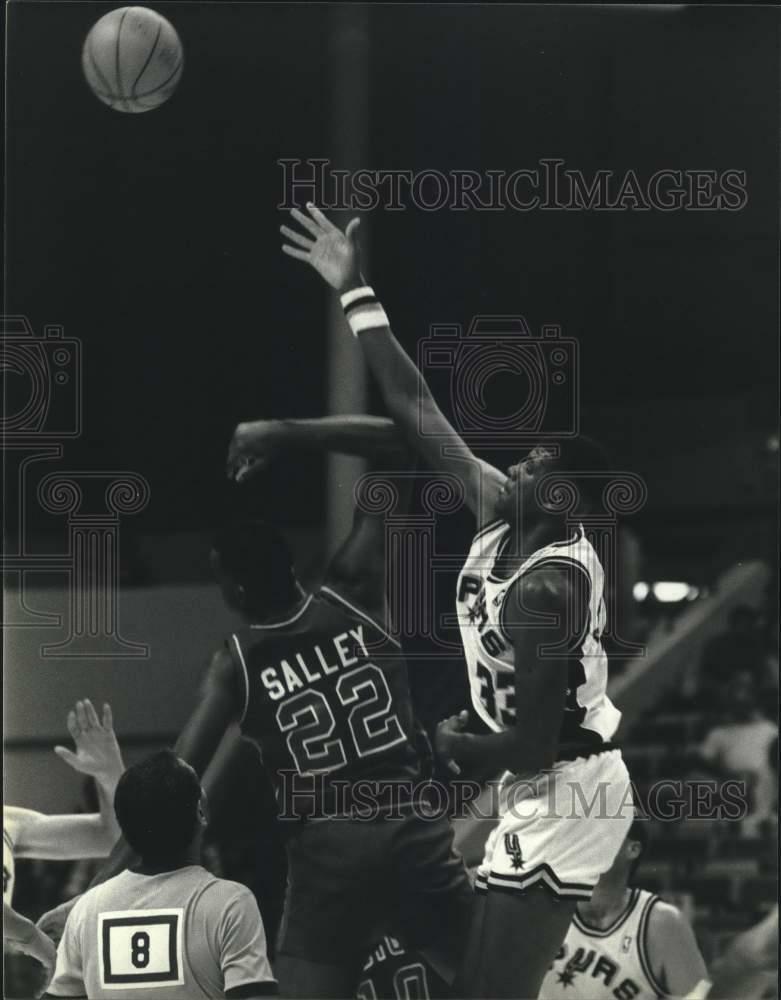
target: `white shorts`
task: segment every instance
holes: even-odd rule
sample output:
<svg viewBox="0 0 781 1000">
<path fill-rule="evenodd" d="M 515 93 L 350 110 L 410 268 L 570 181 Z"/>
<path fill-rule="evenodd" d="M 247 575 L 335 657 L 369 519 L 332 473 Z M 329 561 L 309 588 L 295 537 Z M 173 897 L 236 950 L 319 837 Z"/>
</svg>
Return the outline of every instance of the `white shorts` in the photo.
<svg viewBox="0 0 781 1000">
<path fill-rule="evenodd" d="M 558 897 L 587 901 L 600 876 L 611 867 L 635 816 L 630 779 L 619 749 L 609 751 L 556 764 L 552 770 L 526 780 L 507 774 L 500 790 L 500 821 L 488 838 L 483 861 L 477 870 L 476 889 L 516 892 L 543 885 Z"/>
</svg>

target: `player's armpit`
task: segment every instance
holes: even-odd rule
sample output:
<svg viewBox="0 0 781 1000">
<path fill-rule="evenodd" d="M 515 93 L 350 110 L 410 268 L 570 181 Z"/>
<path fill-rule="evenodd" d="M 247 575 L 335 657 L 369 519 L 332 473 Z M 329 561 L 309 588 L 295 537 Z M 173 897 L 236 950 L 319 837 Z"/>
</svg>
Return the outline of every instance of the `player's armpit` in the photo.
<svg viewBox="0 0 781 1000">
<path fill-rule="evenodd" d="M 690 924 L 676 907 L 659 900 L 652 907 L 649 914 L 646 947 L 651 970 L 660 985 L 664 987 L 668 996 L 685 997 L 702 981 L 708 979 L 708 972 Z"/>
</svg>

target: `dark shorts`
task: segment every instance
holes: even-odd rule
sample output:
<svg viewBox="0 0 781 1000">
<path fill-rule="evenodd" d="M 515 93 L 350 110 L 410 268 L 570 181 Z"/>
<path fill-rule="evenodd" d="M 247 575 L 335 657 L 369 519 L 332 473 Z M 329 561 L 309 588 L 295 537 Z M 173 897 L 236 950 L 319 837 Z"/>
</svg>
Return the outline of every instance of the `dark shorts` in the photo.
<svg viewBox="0 0 781 1000">
<path fill-rule="evenodd" d="M 331 819 L 304 824 L 288 841 L 288 883 L 278 947 L 279 953 L 331 964 L 363 961 L 379 933 L 399 933 L 411 948 L 431 946 L 456 956 L 465 946 L 474 894 L 462 860 L 453 850 L 453 831 L 446 816 L 428 817 L 407 809 L 405 817 L 362 822 L 351 819 Z"/>
</svg>

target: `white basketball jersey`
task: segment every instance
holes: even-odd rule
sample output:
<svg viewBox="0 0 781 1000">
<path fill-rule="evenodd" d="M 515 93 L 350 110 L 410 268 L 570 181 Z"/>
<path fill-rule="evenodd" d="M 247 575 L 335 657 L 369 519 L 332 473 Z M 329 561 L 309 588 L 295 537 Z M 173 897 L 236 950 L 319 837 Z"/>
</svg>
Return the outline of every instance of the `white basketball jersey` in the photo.
<svg viewBox="0 0 781 1000">
<path fill-rule="evenodd" d="M 647 930 L 650 911 L 660 897 L 643 890 L 633 889 L 628 906 L 610 927 L 600 931 L 587 925 L 577 911 L 558 954 L 544 980 L 539 995 L 540 1000 L 648 1000 L 668 995 L 663 987 L 655 978 L 649 964 L 647 952 Z"/>
<path fill-rule="evenodd" d="M 13 842 L 10 831 L 4 825 L 3 834 L 3 900 L 10 905 L 12 900 L 15 875 L 15 863 L 13 851 Z"/>
<path fill-rule="evenodd" d="M 604 601 L 604 572 L 596 553 L 580 526 L 571 540 L 548 545 L 532 553 L 512 576 L 501 580 L 493 574 L 495 562 L 510 541 L 510 525 L 502 520 L 488 526 L 476 535 L 458 581 L 457 610 L 473 705 L 478 714 L 493 731 L 502 731 L 515 725 L 515 669 L 513 644 L 503 625 L 503 614 L 506 595 L 516 581 L 533 570 L 546 566 L 576 567 L 587 576 L 588 611 L 587 619 L 574 651 L 566 652 L 570 663 L 566 709 L 561 731 L 560 746 L 589 746 L 608 741 L 616 731 L 621 715 L 606 695 L 607 659 L 600 638 L 607 622 Z"/>
</svg>

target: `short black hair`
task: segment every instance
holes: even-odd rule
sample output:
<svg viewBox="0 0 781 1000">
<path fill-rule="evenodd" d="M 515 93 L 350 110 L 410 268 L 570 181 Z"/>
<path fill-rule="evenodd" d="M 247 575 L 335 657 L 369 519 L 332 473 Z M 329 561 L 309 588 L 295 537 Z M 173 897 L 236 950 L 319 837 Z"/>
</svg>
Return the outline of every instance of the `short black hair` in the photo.
<svg viewBox="0 0 781 1000">
<path fill-rule="evenodd" d="M 627 835 L 627 840 L 639 842 L 641 846 L 640 854 L 632 861 L 630 868 L 629 875 L 630 882 L 634 879 L 638 866 L 643 860 L 647 852 L 650 841 L 650 833 L 648 820 L 636 818 L 633 822 Z"/>
<path fill-rule="evenodd" d="M 573 438 L 554 442 L 558 449 L 558 456 L 552 460 L 551 474 L 563 476 L 572 475 L 574 487 L 589 506 L 594 507 L 600 503 L 606 483 L 606 476 L 612 469 L 611 459 L 603 446 L 593 438 L 583 434 Z M 590 477 L 589 473 L 597 473 Z"/>
<path fill-rule="evenodd" d="M 198 823 L 198 807 L 202 793 L 200 781 L 194 771 L 172 750 L 168 749 L 156 753 L 127 769 L 118 781 L 114 801 L 115 813 L 125 839 L 144 862 L 164 863 L 177 861 L 190 844 Z"/>
<path fill-rule="evenodd" d="M 295 574 L 291 551 L 284 537 L 275 527 L 263 521 L 252 519 L 242 519 L 225 524 L 215 536 L 213 544 L 223 571 L 246 590 L 256 604 L 275 607 L 286 605 L 295 594 Z"/>
<path fill-rule="evenodd" d="M 757 610 L 749 605 L 745 604 L 739 604 L 730 610 L 728 617 L 728 624 L 733 627 L 744 622 L 754 624 L 758 621 L 759 616 Z"/>
</svg>

